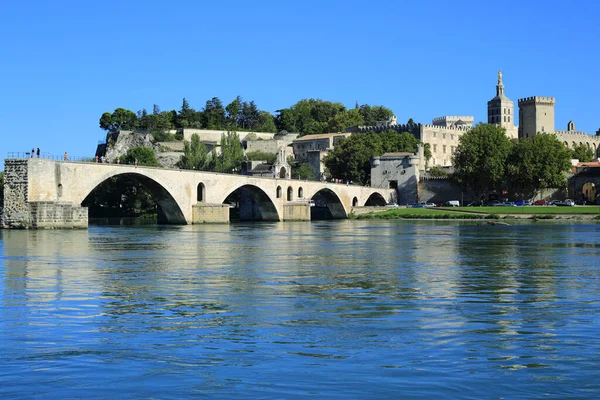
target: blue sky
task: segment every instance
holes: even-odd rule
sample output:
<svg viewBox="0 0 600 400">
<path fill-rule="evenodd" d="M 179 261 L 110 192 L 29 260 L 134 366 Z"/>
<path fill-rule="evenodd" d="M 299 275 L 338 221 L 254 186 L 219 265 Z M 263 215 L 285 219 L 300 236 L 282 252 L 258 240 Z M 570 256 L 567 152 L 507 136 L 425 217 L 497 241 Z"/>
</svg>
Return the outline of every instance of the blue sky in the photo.
<svg viewBox="0 0 600 400">
<path fill-rule="evenodd" d="M 600 34 L 597 18 L 600 13 L 600 2 L 594 1 L 415 1 L 239 1 L 217 2 L 191 1 L 5 1 L 0 1 L 0 123 L 0 155 L 40 147 L 43 151 L 59 155 L 65 151 L 74 156 L 93 156 L 98 141 L 106 135 L 97 125 L 101 113 L 123 107 L 135 111 L 158 104 L 162 110 L 179 109 L 184 96 L 194 108 L 201 109 L 207 99 L 217 96 L 227 105 L 237 94 L 271 112 L 310 97 L 341 102 L 351 108 L 356 102 L 383 105 L 392 109 L 402 123 L 410 118 L 427 123 L 441 115 L 474 115 L 477 122 L 486 119 L 486 102 L 495 95 L 496 72 L 502 69 L 506 95 L 516 103 L 516 99 L 535 95 L 556 97 L 556 129 L 566 129 L 567 122 L 574 119 L 578 130 L 593 133 L 600 128 L 599 101 Z"/>
</svg>

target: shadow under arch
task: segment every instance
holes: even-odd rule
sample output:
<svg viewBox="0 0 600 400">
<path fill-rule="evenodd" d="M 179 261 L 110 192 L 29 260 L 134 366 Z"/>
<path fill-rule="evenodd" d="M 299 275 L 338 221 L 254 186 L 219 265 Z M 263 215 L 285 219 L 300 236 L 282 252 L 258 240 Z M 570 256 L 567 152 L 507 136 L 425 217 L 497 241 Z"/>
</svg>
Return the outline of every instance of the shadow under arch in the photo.
<svg viewBox="0 0 600 400">
<path fill-rule="evenodd" d="M 93 202 L 94 198 L 104 193 L 98 192 L 104 190 L 112 179 L 115 185 L 131 185 L 131 181 L 137 182 L 145 188 L 151 195 L 157 206 L 158 216 L 157 223 L 162 224 L 176 224 L 183 225 L 187 224 L 185 217 L 178 203 L 173 197 L 162 185 L 151 178 L 138 173 L 126 172 L 109 176 L 96 185 L 88 194 L 80 204 L 84 207 Z"/>
<path fill-rule="evenodd" d="M 272 200 L 263 190 L 256 186 L 248 184 L 239 187 L 235 189 L 224 199 L 222 203 L 230 205 L 230 221 L 280 221 L 280 216 Z"/>
<path fill-rule="evenodd" d="M 365 203 L 365 206 L 385 206 L 387 203 L 383 196 L 380 193 L 376 192 L 371 194 Z"/>
<path fill-rule="evenodd" d="M 311 220 L 336 219 L 342 219 L 347 218 L 347 214 L 341 201 L 337 194 L 330 189 L 324 188 L 315 193 L 311 199 L 314 201 L 314 206 L 311 207 Z"/>
</svg>

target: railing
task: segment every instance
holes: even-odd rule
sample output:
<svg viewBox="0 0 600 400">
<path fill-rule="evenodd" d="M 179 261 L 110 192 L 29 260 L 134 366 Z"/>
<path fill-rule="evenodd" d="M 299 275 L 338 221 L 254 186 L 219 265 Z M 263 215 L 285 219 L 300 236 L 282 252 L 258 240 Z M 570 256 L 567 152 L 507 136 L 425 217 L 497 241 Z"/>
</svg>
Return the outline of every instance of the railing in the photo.
<svg viewBox="0 0 600 400">
<path fill-rule="evenodd" d="M 95 162 L 94 157 L 87 157 L 73 156 L 67 155 L 67 158 L 65 160 L 65 155 L 57 155 L 46 152 L 40 152 L 39 155 L 35 151 L 33 154 L 30 152 L 8 152 L 6 158 L 19 159 L 36 158 L 47 159 L 57 161 L 64 161 L 87 162 Z"/>
</svg>

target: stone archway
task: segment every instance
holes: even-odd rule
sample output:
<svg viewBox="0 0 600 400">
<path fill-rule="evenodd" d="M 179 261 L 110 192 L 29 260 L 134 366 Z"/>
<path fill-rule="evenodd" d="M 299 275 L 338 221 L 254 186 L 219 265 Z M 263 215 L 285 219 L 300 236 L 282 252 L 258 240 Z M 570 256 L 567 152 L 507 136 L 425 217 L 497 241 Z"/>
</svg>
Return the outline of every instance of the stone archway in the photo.
<svg viewBox="0 0 600 400">
<path fill-rule="evenodd" d="M 365 206 L 385 206 L 387 203 L 383 196 L 379 193 L 376 192 L 371 194 L 365 203 Z"/>
<path fill-rule="evenodd" d="M 97 184 L 91 189 L 80 203 L 83 207 L 95 197 L 98 195 L 97 190 L 104 183 L 114 178 L 119 179 L 121 178 L 130 179 L 138 183 L 147 189 L 151 194 L 158 208 L 158 217 L 157 222 L 167 224 L 187 224 L 185 217 L 178 203 L 165 187 L 153 179 L 141 174 L 132 172 L 125 172 L 127 173 L 115 174 L 106 178 Z"/>
<path fill-rule="evenodd" d="M 354 197 L 352 201 L 352 206 L 354 207 L 358 206 L 358 198 L 356 197 Z"/>
<path fill-rule="evenodd" d="M 311 207 L 311 220 L 334 219 L 338 219 L 347 218 L 347 214 L 341 201 L 337 194 L 330 189 L 326 188 L 315 193 L 311 199 L 314 201 L 314 206 Z"/>
<path fill-rule="evenodd" d="M 278 177 L 284 179 L 285 179 L 287 175 L 287 171 L 285 167 L 281 167 L 280 171 L 279 169 Z"/>
<path fill-rule="evenodd" d="M 582 189 L 582 193 L 581 193 L 586 202 L 594 204 L 596 203 L 597 190 L 596 185 L 592 182 L 587 182 L 583 184 Z"/>
<path fill-rule="evenodd" d="M 221 203 L 230 205 L 230 221 L 238 219 L 242 221 L 279 221 L 281 219 L 275 205 L 269 195 L 260 188 L 250 184 L 239 186 L 229 193 Z M 279 186 L 277 189 L 278 193 L 282 192 Z"/>
<path fill-rule="evenodd" d="M 293 199 L 293 189 L 290 185 L 287 190 L 287 201 L 292 201 Z"/>
</svg>

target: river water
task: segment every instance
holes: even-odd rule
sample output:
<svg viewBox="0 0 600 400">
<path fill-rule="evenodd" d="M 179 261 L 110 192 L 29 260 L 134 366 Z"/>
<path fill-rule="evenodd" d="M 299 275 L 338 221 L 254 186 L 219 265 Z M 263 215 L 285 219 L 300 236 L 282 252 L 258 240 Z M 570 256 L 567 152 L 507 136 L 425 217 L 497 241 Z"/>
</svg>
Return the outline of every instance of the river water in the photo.
<svg viewBox="0 0 600 400">
<path fill-rule="evenodd" d="M 513 226 L 491 226 L 475 222 L 330 221 L 307 223 L 258 223 L 172 227 L 91 227 L 86 231 L 0 231 L 0 397 L 13 399 L 62 398 L 251 398 L 274 399 L 304 398 L 359 399 L 388 398 L 599 398 L 600 390 L 600 224 L 525 223 Z"/>
</svg>

